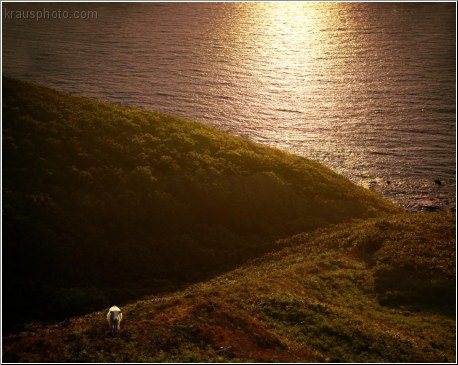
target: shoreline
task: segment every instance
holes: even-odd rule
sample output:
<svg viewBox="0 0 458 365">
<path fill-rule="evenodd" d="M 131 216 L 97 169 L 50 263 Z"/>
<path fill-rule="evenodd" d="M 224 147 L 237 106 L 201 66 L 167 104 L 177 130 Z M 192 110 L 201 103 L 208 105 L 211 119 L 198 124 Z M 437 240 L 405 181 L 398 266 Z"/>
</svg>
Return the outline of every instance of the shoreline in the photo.
<svg viewBox="0 0 458 365">
<path fill-rule="evenodd" d="M 443 182 L 442 186 L 435 185 L 433 177 L 429 180 L 423 179 L 421 185 L 422 190 L 430 190 L 422 193 L 419 190 L 415 191 L 409 191 L 408 186 L 404 180 L 394 179 L 387 180 L 376 176 L 368 177 L 363 180 L 359 178 L 335 170 L 332 165 L 315 159 L 315 161 L 333 170 L 340 175 L 348 179 L 357 185 L 375 192 L 408 212 L 415 212 L 456 211 L 456 197 L 453 193 L 444 195 L 439 191 L 449 187 L 450 182 Z M 285 152 L 294 154 L 300 157 L 310 159 L 309 157 L 298 154 L 286 148 L 276 147 L 264 141 L 257 141 L 246 134 L 240 135 L 236 132 L 220 128 L 218 124 L 199 121 L 193 121 L 186 118 L 186 116 L 172 114 L 155 110 L 141 105 L 136 105 L 120 102 L 113 102 L 108 98 L 99 98 L 87 96 L 75 91 L 70 92 L 55 86 L 44 85 L 22 78 L 17 80 L 33 85 L 42 86 L 65 93 L 72 96 L 84 98 L 122 107 L 133 108 L 138 108 L 147 112 L 162 114 L 173 118 L 177 118 L 212 127 L 217 129 L 223 133 L 240 138 Z M 12 80 L 17 79 L 7 76 L 2 76 Z M 411 196 L 406 201 L 406 196 Z"/>
</svg>

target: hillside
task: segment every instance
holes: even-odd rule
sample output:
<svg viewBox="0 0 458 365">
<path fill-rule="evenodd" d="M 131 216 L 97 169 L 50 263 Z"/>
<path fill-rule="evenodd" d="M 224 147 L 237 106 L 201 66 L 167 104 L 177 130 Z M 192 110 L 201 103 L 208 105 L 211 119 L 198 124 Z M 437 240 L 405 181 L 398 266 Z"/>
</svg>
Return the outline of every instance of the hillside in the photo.
<svg viewBox="0 0 458 365">
<path fill-rule="evenodd" d="M 124 319 L 121 332 L 117 337 L 110 337 L 105 319 L 105 310 L 81 317 L 75 317 L 54 325 L 30 325 L 27 332 L 5 338 L 3 342 L 3 360 L 27 362 L 213 362 L 262 361 L 301 362 L 456 362 L 455 311 L 456 260 L 455 255 L 455 215 L 448 213 L 408 214 L 342 224 L 277 242 L 277 250 L 207 282 L 194 285 L 172 294 L 155 296 L 123 307 Z"/>
<path fill-rule="evenodd" d="M 173 290 L 183 285 L 212 277 L 274 248 L 276 239 L 357 218 L 376 217 L 399 212 L 400 209 L 366 189 L 359 187 L 318 163 L 226 134 L 208 126 L 141 109 L 108 104 L 3 77 L 3 192 L 3 280 L 4 310 L 9 315 L 2 320 L 5 331 L 21 329 L 15 326 L 33 320 L 57 319 L 102 308 L 115 301 L 120 303 L 149 294 Z"/>
</svg>

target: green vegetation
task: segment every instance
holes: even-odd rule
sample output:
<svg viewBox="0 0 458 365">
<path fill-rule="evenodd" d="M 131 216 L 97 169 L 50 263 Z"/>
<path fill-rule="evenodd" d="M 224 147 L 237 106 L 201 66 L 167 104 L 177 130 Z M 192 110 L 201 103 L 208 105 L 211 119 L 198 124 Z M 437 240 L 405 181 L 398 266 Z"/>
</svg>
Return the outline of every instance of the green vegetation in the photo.
<svg viewBox="0 0 458 365">
<path fill-rule="evenodd" d="M 357 186 L 323 166 L 309 160 L 225 134 L 201 124 L 139 109 L 106 104 L 26 83 L 3 78 L 3 331 L 11 334 L 3 337 L 3 362 L 313 362 L 334 361 L 357 362 L 455 362 L 456 215 L 449 213 L 407 214 L 370 191 Z M 120 335 L 110 336 L 105 317 L 109 305 L 121 304 L 124 316 Z M 29 323 L 21 333 L 18 323 L 66 318 L 63 322 Z"/>
<path fill-rule="evenodd" d="M 3 78 L 3 290 L 4 330 L 11 331 L 15 325 L 33 320 L 57 319 L 102 308 L 115 302 L 119 304 L 143 295 L 169 291 L 186 284 L 214 276 L 275 248 L 276 239 L 357 218 L 379 217 L 401 211 L 397 207 L 315 162 L 222 133 L 204 125 L 140 109 L 107 104 L 100 101 L 79 97 L 23 82 Z"/>
<path fill-rule="evenodd" d="M 3 339 L 3 361 L 40 362 L 240 362 L 244 361 L 315 362 L 455 362 L 455 287 L 456 283 L 455 234 L 455 215 L 450 213 L 430 213 L 426 214 L 404 214 L 345 223 L 277 241 L 277 250 L 253 260 L 230 272 L 171 294 L 154 296 L 122 307 L 125 320 L 119 335 L 111 338 L 105 319 L 105 310 L 81 317 L 75 317 L 54 325 L 31 324 L 26 332 Z"/>
</svg>

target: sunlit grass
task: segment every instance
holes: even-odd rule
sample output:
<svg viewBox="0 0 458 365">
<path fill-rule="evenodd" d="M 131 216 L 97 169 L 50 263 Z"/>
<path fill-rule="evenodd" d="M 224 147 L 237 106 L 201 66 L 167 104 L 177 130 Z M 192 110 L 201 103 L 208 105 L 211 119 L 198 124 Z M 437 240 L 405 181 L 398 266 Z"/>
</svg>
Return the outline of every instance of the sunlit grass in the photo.
<svg viewBox="0 0 458 365">
<path fill-rule="evenodd" d="M 118 338 L 109 337 L 103 311 L 69 320 L 55 326 L 35 326 L 27 333 L 7 339 L 4 343 L 5 359 L 18 359 L 24 361 L 136 361 L 180 362 L 191 361 L 222 362 L 252 361 L 315 362 L 333 361 L 348 362 L 455 362 L 454 277 L 448 269 L 455 266 L 455 238 L 454 234 L 455 216 L 450 214 L 411 214 L 345 224 L 278 242 L 279 250 L 257 259 L 236 270 L 170 295 L 157 296 L 123 307 L 126 321 Z M 380 264 L 397 264 L 402 261 L 407 269 L 401 275 L 429 272 L 429 279 L 447 284 L 449 291 L 442 291 L 441 306 L 426 293 L 420 306 L 405 301 L 384 303 L 382 290 L 376 283 Z M 403 247 L 415 247 L 418 239 L 426 239 L 433 248 L 429 251 L 417 250 L 414 257 L 393 254 Z M 371 263 L 368 255 L 361 256 L 359 250 L 375 241 L 381 243 L 371 254 Z M 410 288 L 400 286 L 397 291 L 404 296 L 410 296 Z M 418 293 L 413 293 L 413 301 L 418 299 Z M 387 256 L 382 252 L 394 252 Z"/>
<path fill-rule="evenodd" d="M 4 293 L 7 297 L 8 321 L 14 322 L 41 319 L 63 318 L 72 314 L 83 313 L 144 295 L 175 289 L 181 285 L 213 276 L 275 247 L 274 241 L 279 238 L 356 218 L 366 218 L 396 213 L 401 210 L 372 192 L 360 187 L 316 162 L 226 134 L 205 125 L 141 109 L 108 104 L 95 100 L 73 96 L 47 88 L 3 78 L 3 235 Z"/>
</svg>

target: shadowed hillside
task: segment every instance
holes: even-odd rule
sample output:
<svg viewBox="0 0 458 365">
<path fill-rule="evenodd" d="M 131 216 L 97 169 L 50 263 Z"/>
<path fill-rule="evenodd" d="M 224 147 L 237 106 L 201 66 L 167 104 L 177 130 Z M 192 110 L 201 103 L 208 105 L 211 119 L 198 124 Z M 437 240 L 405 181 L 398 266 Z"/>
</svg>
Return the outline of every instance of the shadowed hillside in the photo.
<svg viewBox="0 0 458 365">
<path fill-rule="evenodd" d="M 455 362 L 455 266 L 455 215 L 445 213 L 404 215 L 373 219 L 340 225 L 278 241 L 276 252 L 265 255 L 231 272 L 172 294 L 155 296 L 123 307 L 124 320 L 119 336 L 110 337 L 104 311 L 70 319 L 55 325 L 30 325 L 27 332 L 3 340 L 4 361 L 113 362 L 235 362 L 239 361 L 322 362 Z"/>
<path fill-rule="evenodd" d="M 78 97 L 35 85 L 3 78 L 3 279 L 4 309 L 8 314 L 3 324 L 8 330 L 14 323 L 59 318 L 101 308 L 115 301 L 119 303 L 139 296 L 176 288 L 183 284 L 204 279 L 235 266 L 273 248 L 275 239 L 352 219 L 375 217 L 398 212 L 398 208 L 367 190 L 357 186 L 318 163 L 226 134 L 208 126 L 140 109 L 107 104 L 99 101 Z"/>
</svg>

